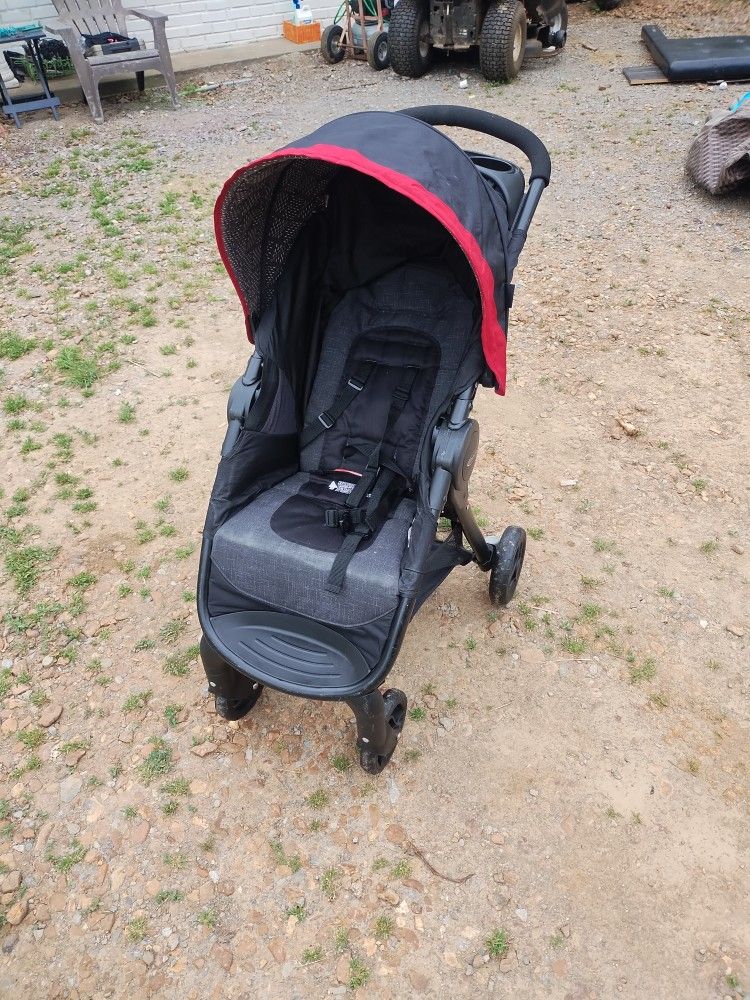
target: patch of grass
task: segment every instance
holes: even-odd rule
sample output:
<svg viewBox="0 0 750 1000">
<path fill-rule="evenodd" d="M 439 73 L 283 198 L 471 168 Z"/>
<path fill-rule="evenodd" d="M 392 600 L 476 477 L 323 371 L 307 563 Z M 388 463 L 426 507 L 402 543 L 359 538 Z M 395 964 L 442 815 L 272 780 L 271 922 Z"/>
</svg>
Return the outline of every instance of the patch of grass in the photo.
<svg viewBox="0 0 750 1000">
<path fill-rule="evenodd" d="M 348 931 L 344 928 L 340 928 L 335 932 L 334 939 L 334 948 L 336 952 L 341 953 L 349 949 L 350 943 L 350 936 Z"/>
<path fill-rule="evenodd" d="M 654 692 L 649 697 L 649 702 L 659 709 L 667 708 L 669 703 L 666 695 L 660 692 Z"/>
<path fill-rule="evenodd" d="M 717 552 L 719 548 L 719 543 L 715 540 L 708 540 L 700 545 L 699 550 L 702 554 L 707 555 L 711 555 Z"/>
<path fill-rule="evenodd" d="M 156 737 L 151 740 L 154 748 L 137 769 L 145 784 L 149 784 L 156 779 L 165 776 L 173 767 L 173 750 L 160 738 Z"/>
<path fill-rule="evenodd" d="M 36 584 L 41 574 L 41 568 L 44 563 L 49 562 L 54 558 L 58 551 L 57 547 L 28 546 L 23 548 L 19 548 L 6 554 L 5 559 L 5 565 L 6 571 L 13 581 L 17 591 L 22 596 L 28 594 Z"/>
<path fill-rule="evenodd" d="M 387 915 L 381 915 L 375 922 L 373 930 L 375 937 L 382 940 L 387 939 L 392 933 L 394 926 L 393 918 Z"/>
<path fill-rule="evenodd" d="M 68 585 L 80 590 L 84 591 L 92 586 L 96 583 L 97 579 L 95 575 L 86 571 L 84 571 L 77 574 L 68 580 Z"/>
<path fill-rule="evenodd" d="M 402 859 L 394 865 L 391 871 L 394 878 L 397 878 L 403 880 L 408 878 L 411 876 L 412 870 L 411 866 L 407 861 Z"/>
<path fill-rule="evenodd" d="M 37 750 L 46 740 L 46 734 L 44 730 L 39 728 L 33 728 L 24 730 L 18 733 L 17 738 L 28 750 Z"/>
<path fill-rule="evenodd" d="M 334 769 L 340 773 L 344 773 L 350 769 L 352 765 L 350 758 L 345 754 L 337 754 L 331 759 L 331 763 Z"/>
<path fill-rule="evenodd" d="M 528 528 L 527 531 L 528 536 L 534 540 L 537 541 L 541 540 L 545 534 L 544 529 L 536 527 L 538 528 Z"/>
<path fill-rule="evenodd" d="M 218 922 L 218 914 L 215 908 L 204 908 L 197 916 L 197 921 L 200 925 L 209 929 L 214 929 Z"/>
<path fill-rule="evenodd" d="M 665 586 L 660 586 L 657 592 L 659 596 L 670 599 L 674 599 L 675 595 L 675 591 L 673 588 L 669 588 Z"/>
<path fill-rule="evenodd" d="M 301 862 L 299 856 L 295 855 L 289 856 L 285 853 L 284 849 L 280 841 L 276 840 L 270 842 L 271 851 L 276 865 L 290 868 L 294 874 L 301 869 Z"/>
<path fill-rule="evenodd" d="M 178 716 L 183 707 L 182 705 L 170 704 L 164 708 L 164 715 L 170 727 L 176 727 L 178 723 Z"/>
<path fill-rule="evenodd" d="M 178 778 L 166 783 L 160 788 L 162 792 L 171 796 L 188 796 L 191 794 L 190 789 L 190 784 L 188 780 L 184 778 Z"/>
<path fill-rule="evenodd" d="M 325 956 L 323 949 L 319 946 L 304 948 L 301 959 L 303 964 L 312 964 L 321 961 Z"/>
<path fill-rule="evenodd" d="M 561 643 L 562 650 L 572 655 L 579 655 L 586 651 L 587 645 L 585 639 L 577 638 L 570 636 L 566 636 Z"/>
<path fill-rule="evenodd" d="M 593 547 L 596 552 L 601 553 L 611 553 L 615 551 L 616 547 L 616 542 L 599 537 L 593 539 Z"/>
<path fill-rule="evenodd" d="M 690 774 L 695 776 L 699 773 L 700 769 L 700 762 L 695 758 L 688 758 L 685 762 L 685 768 Z"/>
<path fill-rule="evenodd" d="M 303 904 L 298 903 L 286 909 L 285 914 L 287 918 L 291 916 L 296 918 L 300 922 L 304 921 L 307 916 L 307 912 Z"/>
<path fill-rule="evenodd" d="M 477 646 L 476 638 L 471 637 L 467 637 L 464 643 L 464 646 L 467 651 L 472 651 L 476 650 Z"/>
<path fill-rule="evenodd" d="M 127 925 L 127 935 L 130 941 L 137 944 L 146 938 L 148 931 L 148 924 L 145 916 L 140 916 L 130 921 Z"/>
<path fill-rule="evenodd" d="M 124 402 L 121 406 L 118 412 L 118 418 L 119 422 L 126 424 L 132 423 L 135 419 L 136 415 L 136 410 L 134 405 L 127 402 Z"/>
<path fill-rule="evenodd" d="M 170 471 L 169 478 L 174 482 L 184 482 L 189 476 L 189 470 L 185 467 L 178 467 Z"/>
<path fill-rule="evenodd" d="M 318 810 L 324 809 L 329 803 L 329 797 L 327 792 L 322 789 L 318 789 L 310 794 L 307 799 L 307 804 L 312 808 Z"/>
<path fill-rule="evenodd" d="M 413 721 L 423 721 L 426 717 L 426 713 L 424 709 L 420 706 L 416 706 L 408 711 L 409 718 Z"/>
<path fill-rule="evenodd" d="M 135 643 L 134 648 L 135 651 L 143 651 L 152 649 L 156 647 L 156 642 L 154 639 L 147 637 L 143 637 Z"/>
<path fill-rule="evenodd" d="M 188 859 L 184 852 L 180 851 L 173 853 L 165 853 L 163 856 L 163 860 L 165 865 L 175 870 L 182 870 L 186 868 L 188 864 Z"/>
<path fill-rule="evenodd" d="M 350 960 L 349 971 L 350 975 L 348 983 L 349 990 L 355 990 L 366 985 L 370 981 L 371 975 L 370 971 L 364 963 L 358 958 L 355 957 Z"/>
<path fill-rule="evenodd" d="M 630 669 L 630 681 L 634 684 L 643 681 L 650 681 L 656 676 L 657 668 L 656 661 L 650 657 L 643 660 L 641 664 L 633 664 Z"/>
<path fill-rule="evenodd" d="M 509 948 L 509 939 L 507 933 L 504 929 L 496 929 L 485 941 L 485 946 L 491 957 L 501 960 L 507 955 Z"/>
<path fill-rule="evenodd" d="M 340 877 L 340 872 L 334 868 L 329 868 L 323 872 L 319 880 L 320 889 L 329 901 L 333 901 L 337 892 L 338 881 Z"/>
<path fill-rule="evenodd" d="M 163 626 L 160 630 L 159 636 L 162 641 L 170 644 L 175 642 L 186 629 L 187 626 L 184 620 L 177 619 L 172 619 Z"/>
<path fill-rule="evenodd" d="M 2 406 L 3 412 L 9 415 L 16 415 L 21 413 L 27 409 L 30 404 L 28 398 L 21 393 L 16 395 L 8 396 L 3 402 Z"/>
<path fill-rule="evenodd" d="M 31 352 L 37 345 L 35 340 L 23 337 L 11 332 L 2 332 L 0 335 L 0 359 L 12 360 L 16 360 Z M 2 272 L 2 265 L 0 262 L 0 276 Z"/>
<path fill-rule="evenodd" d="M 59 873 L 66 874 L 76 865 L 82 862 L 87 852 L 85 847 L 77 840 L 73 840 L 67 853 L 60 855 L 55 855 L 52 848 L 47 851 L 46 858 Z"/>
<path fill-rule="evenodd" d="M 152 690 L 144 690 L 146 691 L 136 692 L 130 695 L 124 702 L 122 706 L 122 711 L 126 713 L 143 710 L 148 704 L 153 694 Z"/>
<path fill-rule="evenodd" d="M 50 701 L 49 697 L 45 691 L 41 690 L 36 690 L 31 695 L 29 699 L 31 704 L 38 708 L 42 707 Z"/>
<path fill-rule="evenodd" d="M 79 738 L 63 743 L 59 748 L 60 752 L 64 754 L 66 753 L 70 753 L 89 749 L 90 745 L 89 741 L 81 738 Z"/>
<path fill-rule="evenodd" d="M 123 810 L 123 816 L 127 819 L 135 819 L 139 815 L 136 807 L 132 805 L 127 805 Z"/>
<path fill-rule="evenodd" d="M 79 346 L 67 346 L 60 349 L 56 363 L 58 371 L 63 375 L 66 384 L 81 389 L 90 389 L 99 378 L 99 370 L 96 360 L 85 355 Z"/>
<path fill-rule="evenodd" d="M 197 644 L 190 646 L 182 652 L 175 653 L 169 656 L 163 665 L 163 669 L 165 673 L 171 676 L 180 677 L 185 676 L 190 673 L 192 663 L 196 660 L 199 654 L 199 647 Z"/>
<path fill-rule="evenodd" d="M 195 550 L 195 545 L 189 542 L 187 545 L 178 547 L 175 551 L 175 558 L 182 560 L 189 558 Z"/>
</svg>

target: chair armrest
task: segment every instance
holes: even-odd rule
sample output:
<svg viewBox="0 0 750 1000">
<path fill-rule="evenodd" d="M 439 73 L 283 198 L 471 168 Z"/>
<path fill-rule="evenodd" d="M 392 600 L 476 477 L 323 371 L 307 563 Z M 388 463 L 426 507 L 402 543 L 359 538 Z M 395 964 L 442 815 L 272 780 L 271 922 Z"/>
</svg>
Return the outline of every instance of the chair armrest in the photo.
<svg viewBox="0 0 750 1000">
<path fill-rule="evenodd" d="M 122 12 L 126 17 L 131 16 L 148 21 L 153 25 L 160 22 L 163 23 L 168 19 L 168 15 L 152 9 L 142 8 L 127 8 L 123 7 Z"/>
<path fill-rule="evenodd" d="M 70 51 L 77 49 L 83 51 L 83 41 L 81 35 L 71 22 L 60 19 L 53 19 L 45 22 L 43 26 L 45 30 L 59 36 L 65 43 Z"/>
</svg>

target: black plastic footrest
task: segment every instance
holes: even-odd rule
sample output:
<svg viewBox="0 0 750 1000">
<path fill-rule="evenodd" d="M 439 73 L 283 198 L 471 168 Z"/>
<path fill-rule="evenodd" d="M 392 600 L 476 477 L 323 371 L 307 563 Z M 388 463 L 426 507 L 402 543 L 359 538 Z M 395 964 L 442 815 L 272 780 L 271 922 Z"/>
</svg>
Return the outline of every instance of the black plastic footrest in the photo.
<svg viewBox="0 0 750 1000">
<path fill-rule="evenodd" d="M 343 636 L 321 624 L 296 616 L 274 612 L 249 611 L 231 613 L 212 618 L 211 623 L 221 641 L 247 669 L 248 673 L 263 684 L 278 686 L 314 697 L 316 691 L 322 693 L 352 686 L 363 680 L 369 672 L 368 665 L 359 650 Z"/>
</svg>

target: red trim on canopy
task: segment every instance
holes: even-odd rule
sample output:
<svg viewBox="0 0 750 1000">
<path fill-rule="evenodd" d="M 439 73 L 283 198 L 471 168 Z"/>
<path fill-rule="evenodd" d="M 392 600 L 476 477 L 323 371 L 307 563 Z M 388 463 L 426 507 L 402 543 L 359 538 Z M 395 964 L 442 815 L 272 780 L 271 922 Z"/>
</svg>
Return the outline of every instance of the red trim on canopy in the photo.
<svg viewBox="0 0 750 1000">
<path fill-rule="evenodd" d="M 422 207 L 442 224 L 460 246 L 473 270 L 479 289 L 482 307 L 482 321 L 481 336 L 485 360 L 498 381 L 497 393 L 504 396 L 506 377 L 506 334 L 499 323 L 494 294 L 494 276 L 474 235 L 465 228 L 453 210 L 444 202 L 420 183 L 409 176 L 370 160 L 355 150 L 326 144 L 318 144 L 303 148 L 288 147 L 264 156 L 237 170 L 225 184 L 215 206 L 214 219 L 217 243 L 221 257 L 245 310 L 248 337 L 252 341 L 248 304 L 235 276 L 228 257 L 221 226 L 221 211 L 225 197 L 233 184 L 243 173 L 265 162 L 286 157 L 305 157 L 347 167 L 372 177 Z"/>
</svg>

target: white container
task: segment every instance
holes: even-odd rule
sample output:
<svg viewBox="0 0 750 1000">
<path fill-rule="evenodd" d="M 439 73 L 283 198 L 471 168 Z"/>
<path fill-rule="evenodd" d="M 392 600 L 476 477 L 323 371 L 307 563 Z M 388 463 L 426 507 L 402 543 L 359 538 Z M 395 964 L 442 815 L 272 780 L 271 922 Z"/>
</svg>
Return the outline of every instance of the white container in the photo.
<svg viewBox="0 0 750 1000">
<path fill-rule="evenodd" d="M 306 4 L 302 4 L 295 12 L 297 18 L 296 23 L 302 25 L 308 25 L 313 23 L 313 14 L 311 8 Z"/>
</svg>

